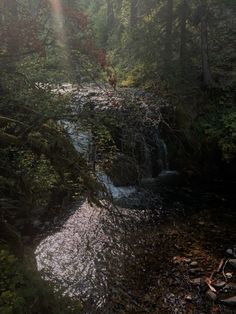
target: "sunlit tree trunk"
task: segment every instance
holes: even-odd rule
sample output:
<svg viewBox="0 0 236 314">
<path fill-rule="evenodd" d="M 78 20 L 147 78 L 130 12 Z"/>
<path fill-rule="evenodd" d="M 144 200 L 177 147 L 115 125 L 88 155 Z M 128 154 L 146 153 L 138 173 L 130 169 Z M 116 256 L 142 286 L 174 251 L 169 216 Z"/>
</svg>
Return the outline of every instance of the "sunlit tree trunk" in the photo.
<svg viewBox="0 0 236 314">
<path fill-rule="evenodd" d="M 209 62 L 208 47 L 208 11 L 207 0 L 201 0 L 201 4 L 202 8 L 201 13 L 201 45 L 202 65 L 202 74 L 203 84 L 205 88 L 210 88 L 213 84 L 212 76 L 211 74 Z"/>
</svg>

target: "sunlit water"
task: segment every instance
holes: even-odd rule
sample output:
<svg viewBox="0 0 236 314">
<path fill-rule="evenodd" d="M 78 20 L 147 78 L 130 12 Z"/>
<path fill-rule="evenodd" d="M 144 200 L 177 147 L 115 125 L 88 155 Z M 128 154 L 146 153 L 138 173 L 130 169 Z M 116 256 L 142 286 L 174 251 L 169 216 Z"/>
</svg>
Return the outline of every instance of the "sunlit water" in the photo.
<svg viewBox="0 0 236 314">
<path fill-rule="evenodd" d="M 139 226 L 145 222 L 146 212 L 139 210 L 131 210 L 111 207 L 105 208 L 99 208 L 95 206 L 91 206 L 88 202 L 84 202 L 78 209 L 74 211 L 65 223 L 61 226 L 60 230 L 49 236 L 40 243 L 35 251 L 38 269 L 43 272 L 44 278 L 58 284 L 65 289 L 65 293 L 74 297 L 80 297 L 89 309 L 88 313 L 95 313 L 101 311 L 103 313 L 110 313 L 110 309 L 114 304 L 114 297 L 117 295 L 130 299 L 128 302 L 132 303 L 133 296 L 125 289 L 127 277 L 125 269 L 127 260 L 136 259 L 132 252 L 135 247 L 139 243 L 140 239 L 136 238 L 131 245 L 130 239 L 137 233 Z"/>
</svg>

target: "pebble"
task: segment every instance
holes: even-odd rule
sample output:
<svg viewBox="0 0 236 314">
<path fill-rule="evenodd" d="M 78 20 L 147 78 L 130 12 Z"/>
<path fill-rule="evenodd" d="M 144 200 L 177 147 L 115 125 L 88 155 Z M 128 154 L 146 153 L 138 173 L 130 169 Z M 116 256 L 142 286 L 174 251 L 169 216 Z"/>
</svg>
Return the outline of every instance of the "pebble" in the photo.
<svg viewBox="0 0 236 314">
<path fill-rule="evenodd" d="M 190 266 L 193 267 L 197 267 L 198 265 L 199 264 L 195 261 L 194 261 L 190 263 Z"/>
<path fill-rule="evenodd" d="M 204 284 L 204 280 L 201 278 L 196 278 L 192 280 L 191 279 L 191 283 L 196 286 L 203 286 Z"/>
<path fill-rule="evenodd" d="M 207 298 L 212 301 L 216 301 L 217 300 L 217 296 L 213 291 L 209 290 L 206 292 L 206 294 Z"/>
<path fill-rule="evenodd" d="M 189 301 L 193 301 L 191 300 L 193 299 L 191 295 L 190 294 L 186 296 L 185 295 L 185 300 Z"/>
<path fill-rule="evenodd" d="M 226 284 L 226 282 L 224 281 L 219 280 L 215 281 L 213 284 L 212 282 L 212 286 L 218 289 L 219 289 L 223 288 Z"/>
<path fill-rule="evenodd" d="M 236 306 L 236 296 L 234 296 L 220 301 L 222 304 L 230 306 Z"/>
<path fill-rule="evenodd" d="M 202 269 L 198 268 L 193 268 L 189 269 L 189 274 L 194 275 L 195 275 L 202 272 Z"/>
<path fill-rule="evenodd" d="M 227 279 L 231 279 L 233 277 L 233 273 L 227 272 L 225 275 Z"/>
<path fill-rule="evenodd" d="M 194 255 L 192 253 L 188 253 L 184 255 L 186 255 L 186 257 L 190 258 Z"/>
</svg>

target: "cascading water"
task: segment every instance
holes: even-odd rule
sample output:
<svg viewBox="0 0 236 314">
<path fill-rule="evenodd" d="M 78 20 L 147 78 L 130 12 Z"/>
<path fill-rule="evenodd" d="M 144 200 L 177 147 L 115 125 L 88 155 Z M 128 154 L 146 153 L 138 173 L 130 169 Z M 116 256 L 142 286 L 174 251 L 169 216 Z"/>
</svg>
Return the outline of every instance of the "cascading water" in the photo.
<svg viewBox="0 0 236 314">
<path fill-rule="evenodd" d="M 137 306 L 135 293 L 127 290 L 129 278 L 126 274 L 126 267 L 134 262 L 139 254 L 135 247 L 141 247 L 144 251 L 146 246 L 143 236 L 142 228 L 145 224 L 145 220 L 150 218 L 149 210 L 118 208 L 109 203 L 103 208 L 93 207 L 86 201 L 78 207 L 55 233 L 45 238 L 38 246 L 35 252 L 38 268 L 44 274 L 44 278 L 58 284 L 64 289 L 66 294 L 72 297 L 78 297 L 82 299 L 85 305 L 85 313 L 98 313 L 107 314 L 116 313 L 115 305 L 117 302 L 116 295 L 122 298 L 124 303 Z M 89 161 L 91 155 L 92 139 L 89 131 L 78 131 L 69 121 L 62 122 L 73 142 L 75 149 Z M 99 172 L 96 177 L 106 188 L 115 201 L 124 198 L 129 200 L 131 195 L 137 193 L 137 188 L 133 186 L 123 187 L 116 187 L 111 180 L 105 173 Z M 160 138 L 157 131 L 155 137 L 155 147 L 162 164 L 160 176 L 168 169 L 168 157 L 166 143 Z M 145 162 L 152 167 L 151 152 L 145 141 L 145 149 L 143 150 Z M 129 246 L 131 242 L 136 243 L 134 247 Z M 144 273 L 146 268 L 141 268 Z"/>
<path fill-rule="evenodd" d="M 70 211 L 69 217 L 58 226 L 52 226 L 50 234 L 41 241 L 35 251 L 37 265 L 44 278 L 63 288 L 64 294 L 82 301 L 84 308 L 83 313 L 90 314 L 98 314 L 171 313 L 190 314 L 194 310 L 203 313 L 209 313 L 205 309 L 205 301 L 201 301 L 199 293 L 200 287 L 193 288 L 192 281 L 188 281 L 188 264 L 182 264 L 180 254 L 187 254 L 192 257 L 203 250 L 202 258 L 200 255 L 199 263 L 208 263 L 209 249 L 209 239 L 216 227 L 214 245 L 222 250 L 218 227 L 215 223 L 216 210 L 214 202 L 213 215 L 208 218 L 207 223 L 202 224 L 209 213 L 203 213 L 201 217 L 195 216 L 185 224 L 182 223 L 185 204 L 182 197 L 179 203 L 177 188 L 167 198 L 161 198 L 158 193 L 146 192 L 144 206 L 131 207 L 131 194 L 138 195 L 139 188 L 131 187 L 116 187 L 107 175 L 98 172 L 97 176 L 114 198 L 127 198 L 127 206 L 119 207 L 104 201 L 104 207 L 93 206 L 86 201 Z M 153 170 L 154 166 L 159 163 L 157 171 L 148 171 L 145 175 L 154 177 L 155 183 L 160 192 L 158 181 L 178 174 L 174 171 L 169 170 L 168 153 L 164 140 L 160 138 L 158 129 L 142 138 L 142 146 L 140 150 L 143 154 L 141 159 L 149 164 L 147 168 Z M 85 156 L 90 155 L 91 143 L 90 133 L 82 132 L 78 135 L 76 130 L 71 128 L 71 124 L 67 123 L 68 132 L 77 150 Z M 201 211 L 203 202 L 199 202 L 200 195 L 196 197 L 194 192 L 195 198 L 187 198 L 187 204 L 194 202 L 192 209 L 195 215 Z M 230 236 L 234 240 L 234 228 L 229 228 L 226 239 L 228 243 Z M 180 225 L 175 218 L 171 221 L 179 211 Z M 161 224 L 163 216 L 168 215 L 168 220 Z M 155 195 L 155 203 L 146 203 Z M 218 208 L 217 215 L 226 211 Z M 215 253 L 212 271 L 215 270 Z M 205 229 L 209 223 L 210 233 Z M 188 193 L 184 188 L 184 196 Z M 214 201 L 217 195 L 213 194 Z M 197 237 L 202 228 L 202 233 Z"/>
</svg>

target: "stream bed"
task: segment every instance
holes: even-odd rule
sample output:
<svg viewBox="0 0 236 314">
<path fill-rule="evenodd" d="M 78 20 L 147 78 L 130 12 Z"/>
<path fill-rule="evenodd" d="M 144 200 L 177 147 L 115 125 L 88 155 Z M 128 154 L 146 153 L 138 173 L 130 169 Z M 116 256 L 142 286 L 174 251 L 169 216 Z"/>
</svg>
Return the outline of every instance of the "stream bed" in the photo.
<svg viewBox="0 0 236 314">
<path fill-rule="evenodd" d="M 35 252 L 38 270 L 42 273 L 42 277 L 63 289 L 64 293 L 74 299 L 78 299 L 82 303 L 85 314 L 109 314 L 116 313 L 125 314 L 144 313 L 183 314 L 236 313 L 236 272 L 232 261 L 236 261 L 236 222 L 234 187 L 218 182 L 215 186 L 185 186 L 180 184 L 178 172 L 169 170 L 167 147 L 158 132 L 152 134 L 155 138 L 154 144 L 159 153 L 156 157 L 161 165 L 158 177 L 145 177 L 139 186 L 115 186 L 109 177 L 103 173 L 97 173 L 98 180 L 102 182 L 114 201 L 104 201 L 100 207 L 91 204 L 86 200 L 72 206 L 64 218 L 51 225 L 47 225 L 37 245 Z M 80 112 L 82 107 L 88 105 L 97 110 L 121 110 L 124 99 L 117 96 L 113 99 L 111 93 L 92 87 L 83 88 L 78 95 L 75 91 L 79 104 L 74 110 Z M 69 134 L 77 151 L 87 157 L 91 139 L 88 133 L 82 133 L 82 137 L 76 137 L 70 123 L 67 123 Z M 147 95 L 142 93 L 138 100 L 148 116 Z M 129 90 L 131 95 L 138 94 L 137 90 Z M 146 173 L 152 173 L 148 167 Z M 145 164 L 150 164 L 144 157 Z M 146 156 L 150 156 L 144 148 Z"/>
<path fill-rule="evenodd" d="M 220 262 L 225 256 L 225 251 L 235 245 L 236 234 L 235 221 L 232 198 L 210 192 L 196 191 L 187 188 L 175 187 L 164 191 L 147 203 L 151 208 L 143 206 L 139 208 L 124 208 L 104 203 L 104 209 L 93 206 L 86 201 L 76 206 L 64 221 L 39 243 L 35 252 L 38 268 L 42 273 L 43 277 L 62 287 L 67 294 L 82 301 L 85 313 L 212 313 L 235 313 L 234 309 L 213 301 L 206 297 L 207 287 L 204 287 L 204 280 L 209 277 L 217 269 Z M 145 194 L 145 198 L 153 198 L 153 194 Z M 196 279 L 203 281 L 203 287 L 197 283 Z M 231 281 L 235 279 L 234 272 Z M 193 267 L 191 263 L 199 265 Z"/>
<path fill-rule="evenodd" d="M 236 218 L 233 187 L 218 182 L 215 186 L 185 186 L 179 182 L 179 173 L 169 169 L 167 146 L 159 136 L 158 127 L 154 133 L 147 133 L 147 138 L 154 137 L 155 141 L 150 143 L 158 153 L 152 159 L 159 162 L 159 175 L 147 177 L 152 173 L 151 153 L 147 150 L 148 144 L 143 146 L 146 176 L 140 182 L 140 186 L 115 186 L 110 178 L 102 172 L 97 173 L 98 180 L 103 183 L 114 202 L 103 201 L 100 207 L 90 204 L 87 200 L 73 205 L 63 218 L 58 219 L 54 224 L 47 224 L 40 237 L 35 252 L 38 270 L 42 273 L 42 277 L 62 288 L 65 294 L 82 303 L 85 314 L 98 314 L 173 313 L 184 314 L 235 313 L 236 277 L 234 266 L 236 255 Z M 114 114 L 121 109 L 124 101 L 122 93 L 114 96 L 111 91 L 107 92 L 93 86 L 89 86 L 79 91 L 74 90 L 75 96 L 78 102 L 73 105 L 75 115 L 79 115 L 83 107 L 89 105 L 93 112 L 111 110 Z M 88 159 L 91 142 L 90 133 L 86 132 L 76 135 L 71 124 L 64 121 L 76 150 Z M 147 118 L 149 117 L 150 97 L 156 115 L 163 102 L 160 98 L 158 107 L 151 96 L 136 90 L 127 90 L 142 109 Z"/>
</svg>

